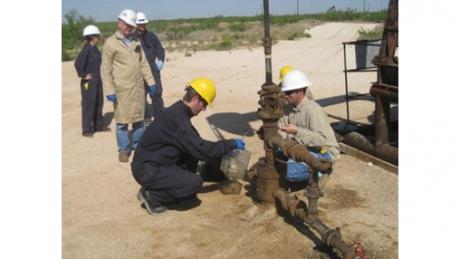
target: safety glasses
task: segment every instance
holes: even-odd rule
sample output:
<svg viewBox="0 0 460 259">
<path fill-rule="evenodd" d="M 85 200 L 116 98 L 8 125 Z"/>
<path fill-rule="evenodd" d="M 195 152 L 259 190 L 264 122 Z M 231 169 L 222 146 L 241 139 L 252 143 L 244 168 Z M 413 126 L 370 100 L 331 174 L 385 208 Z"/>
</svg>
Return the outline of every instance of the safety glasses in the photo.
<svg viewBox="0 0 460 259">
<path fill-rule="evenodd" d="M 199 97 L 199 98 L 203 105 L 204 109 L 206 109 L 208 105 L 207 101 L 203 98 L 200 96 Z"/>
<path fill-rule="evenodd" d="M 283 93 L 287 96 L 291 96 L 294 92 L 295 94 L 296 90 L 292 90 L 290 91 L 286 91 Z"/>
</svg>

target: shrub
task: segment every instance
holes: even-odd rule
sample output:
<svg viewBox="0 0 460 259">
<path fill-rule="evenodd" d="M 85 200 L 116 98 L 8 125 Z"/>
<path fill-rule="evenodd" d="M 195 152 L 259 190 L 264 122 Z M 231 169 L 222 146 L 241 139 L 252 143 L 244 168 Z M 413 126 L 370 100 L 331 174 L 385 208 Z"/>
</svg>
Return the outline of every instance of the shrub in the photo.
<svg viewBox="0 0 460 259">
<path fill-rule="evenodd" d="M 292 33 L 288 35 L 287 40 L 294 40 L 302 38 L 311 38 L 311 34 L 307 33 L 305 33 L 297 31 L 298 32 L 292 32 Z"/>
<path fill-rule="evenodd" d="M 61 50 L 61 60 L 63 61 L 67 61 L 71 60 L 71 57 L 63 47 Z"/>
<path fill-rule="evenodd" d="M 190 18 L 170 20 L 152 20 L 147 27 L 157 34 L 165 48 L 169 51 L 182 49 L 187 47 L 184 42 L 204 41 L 194 45 L 198 50 L 209 49 L 226 50 L 232 48 L 246 46 L 260 46 L 263 35 L 263 15 L 257 15 L 248 17 L 234 16 L 228 17 L 218 16 L 207 18 Z M 370 12 L 363 13 L 352 9 L 346 10 L 331 10 L 325 13 L 293 15 L 271 15 L 271 23 L 272 43 L 276 44 L 277 40 L 294 40 L 300 38 L 308 38 L 312 35 L 303 32 L 308 25 L 316 24 L 329 21 L 356 21 L 383 22 L 386 17 L 386 11 Z M 83 41 L 81 34 L 84 27 L 89 24 L 94 24 L 101 30 L 102 36 L 101 46 L 105 39 L 116 31 L 116 21 L 95 23 L 91 17 L 82 16 L 75 10 L 71 10 L 65 17 L 62 27 L 62 60 L 69 60 L 75 57 L 82 45 Z M 360 30 L 360 37 L 367 38 L 379 38 L 381 33 L 370 30 Z"/>
<path fill-rule="evenodd" d="M 383 31 L 383 27 L 384 26 L 380 25 L 378 26 L 377 26 L 373 29 L 367 30 L 363 28 L 359 29 L 358 31 L 359 35 L 358 40 L 368 40 L 381 39 L 382 37 Z"/>
<path fill-rule="evenodd" d="M 244 32 L 247 28 L 247 27 L 244 23 L 240 22 L 235 22 L 237 23 L 231 23 L 229 27 L 230 31 L 235 32 Z"/>
<path fill-rule="evenodd" d="M 217 45 L 216 50 L 230 50 L 232 47 L 233 46 L 232 41 L 228 40 L 224 40 L 222 41 Z"/>
</svg>

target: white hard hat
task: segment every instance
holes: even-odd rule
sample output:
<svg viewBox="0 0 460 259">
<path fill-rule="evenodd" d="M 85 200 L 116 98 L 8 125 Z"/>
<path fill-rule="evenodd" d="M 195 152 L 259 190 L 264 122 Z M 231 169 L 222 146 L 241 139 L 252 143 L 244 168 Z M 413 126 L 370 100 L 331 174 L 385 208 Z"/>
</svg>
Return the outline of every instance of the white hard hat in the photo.
<svg viewBox="0 0 460 259">
<path fill-rule="evenodd" d="M 147 24 L 149 22 L 145 14 L 141 12 L 137 12 L 136 24 Z"/>
<path fill-rule="evenodd" d="M 305 88 L 312 85 L 304 73 L 298 70 L 293 70 L 289 72 L 283 77 L 282 84 L 282 90 L 283 92 L 300 89 Z"/>
<path fill-rule="evenodd" d="M 83 31 L 83 36 L 86 37 L 84 36 L 95 35 L 100 35 L 101 33 L 99 29 L 94 25 L 89 25 L 85 27 Z"/>
<path fill-rule="evenodd" d="M 136 27 L 136 14 L 133 10 L 129 9 L 124 9 L 120 14 L 118 18 L 120 19 L 129 25 Z"/>
</svg>

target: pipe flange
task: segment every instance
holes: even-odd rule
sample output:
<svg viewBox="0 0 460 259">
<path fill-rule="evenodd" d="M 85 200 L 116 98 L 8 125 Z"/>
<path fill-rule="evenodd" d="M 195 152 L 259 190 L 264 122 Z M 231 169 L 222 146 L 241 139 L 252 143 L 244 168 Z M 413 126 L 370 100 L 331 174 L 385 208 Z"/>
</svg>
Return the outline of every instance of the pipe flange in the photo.
<svg viewBox="0 0 460 259">
<path fill-rule="evenodd" d="M 321 198 L 321 192 L 318 186 L 313 187 L 311 186 L 307 186 L 305 191 L 304 194 L 307 198 L 314 199 L 319 199 L 320 196 Z"/>
<path fill-rule="evenodd" d="M 335 229 L 329 229 L 323 236 L 323 242 L 329 246 L 333 246 L 337 240 L 341 240 L 342 238 L 340 232 Z"/>
</svg>

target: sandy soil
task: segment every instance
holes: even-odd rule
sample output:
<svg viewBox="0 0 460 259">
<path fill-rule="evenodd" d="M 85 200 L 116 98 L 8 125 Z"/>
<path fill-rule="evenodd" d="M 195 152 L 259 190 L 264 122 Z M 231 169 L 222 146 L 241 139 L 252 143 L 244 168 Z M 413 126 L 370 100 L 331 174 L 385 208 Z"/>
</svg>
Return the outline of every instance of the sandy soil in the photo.
<svg viewBox="0 0 460 259">
<path fill-rule="evenodd" d="M 217 190 L 200 193 L 201 205 L 193 209 L 185 211 L 169 211 L 164 215 L 150 216 L 141 208 L 135 194 L 139 187 L 132 177 L 129 164 L 118 163 L 115 136 L 114 132 L 97 134 L 91 139 L 81 138 L 81 116 L 79 82 L 71 62 L 64 62 L 62 66 L 63 83 L 62 88 L 63 148 L 62 194 L 63 258 L 319 258 L 320 254 L 313 249 L 319 242 L 307 227 L 294 224 L 277 214 L 273 207 L 254 204 L 244 190 L 240 195 L 224 196 Z M 218 86 L 218 94 L 214 106 L 193 121 L 203 137 L 210 140 L 217 140 L 209 124 L 215 125 L 226 139 L 241 135 L 249 129 L 256 129 L 262 124 L 255 116 L 258 97 L 256 93 L 265 79 L 262 48 L 252 50 L 241 49 L 224 52 L 206 51 L 194 53 L 192 57 L 184 57 L 184 53 L 168 53 L 168 60 L 162 73 L 165 88 L 164 97 L 166 105 L 170 105 L 182 96 L 184 84 L 195 76 L 206 76 L 214 79 Z M 370 258 L 397 258 L 398 240 L 398 176 L 343 154 L 334 166 L 335 172 L 330 178 L 325 196 L 320 201 L 321 214 L 325 223 L 332 227 L 340 227 L 346 242 L 362 241 Z M 358 28 L 373 28 L 373 24 L 339 23 L 327 23 L 311 29 L 312 38 L 295 41 L 283 41 L 273 47 L 273 66 L 275 71 L 285 64 L 290 64 L 306 72 L 314 84 L 311 88 L 315 97 L 330 115 L 345 118 L 344 92 L 343 55 L 341 42 L 356 39 Z M 367 123 L 371 115 L 373 104 L 365 99 L 351 103 L 351 119 Z M 376 77 L 375 73 L 360 73 L 350 76 L 351 91 L 366 93 Z M 246 138 L 248 150 L 252 152 L 251 165 L 263 154 L 262 143 L 252 133 Z M 112 108 L 107 102 L 103 110 L 110 120 Z M 350 65 L 355 60 L 350 48 Z M 115 129 L 113 119 L 110 126 Z"/>
</svg>

